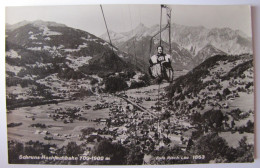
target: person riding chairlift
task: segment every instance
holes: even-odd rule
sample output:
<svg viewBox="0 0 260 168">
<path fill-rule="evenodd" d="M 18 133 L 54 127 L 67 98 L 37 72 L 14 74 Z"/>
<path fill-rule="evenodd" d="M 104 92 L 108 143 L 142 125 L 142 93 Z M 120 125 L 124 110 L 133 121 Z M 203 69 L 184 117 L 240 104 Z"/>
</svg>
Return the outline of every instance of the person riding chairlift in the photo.
<svg viewBox="0 0 260 168">
<path fill-rule="evenodd" d="M 149 61 L 150 65 L 149 69 L 149 73 L 152 78 L 157 80 L 158 83 L 161 83 L 163 79 L 167 80 L 168 82 L 172 82 L 173 80 L 173 69 L 171 65 L 171 56 L 163 53 L 163 48 L 162 46 L 158 46 L 157 49 L 158 54 L 151 56 L 151 57 Z"/>
</svg>

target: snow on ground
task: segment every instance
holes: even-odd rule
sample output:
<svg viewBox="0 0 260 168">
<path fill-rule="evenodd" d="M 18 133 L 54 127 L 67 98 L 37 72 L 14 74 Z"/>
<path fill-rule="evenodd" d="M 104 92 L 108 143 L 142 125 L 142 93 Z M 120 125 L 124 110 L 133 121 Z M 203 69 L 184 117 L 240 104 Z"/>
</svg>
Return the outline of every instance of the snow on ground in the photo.
<svg viewBox="0 0 260 168">
<path fill-rule="evenodd" d="M 65 48 L 64 47 L 64 45 L 60 45 L 56 48 L 59 49 Z"/>
<path fill-rule="evenodd" d="M 43 46 L 43 50 L 49 50 L 47 51 L 51 50 L 51 47 L 50 46 Z"/>
<path fill-rule="evenodd" d="M 38 38 L 35 36 L 35 35 L 31 34 L 29 38 L 29 39 L 34 40 Z"/>
<path fill-rule="evenodd" d="M 12 50 L 6 52 L 6 56 L 12 58 L 21 58 L 21 57 L 16 51 Z"/>
<path fill-rule="evenodd" d="M 35 80 L 33 79 L 39 77 L 35 75 L 28 75 L 28 74 L 21 79 L 24 79 Z"/>
<path fill-rule="evenodd" d="M 121 58 L 123 58 L 125 57 L 121 54 L 117 55 Z"/>
<path fill-rule="evenodd" d="M 68 53 L 80 51 L 83 47 L 84 48 L 88 47 L 87 43 L 84 43 L 80 45 L 75 49 L 70 49 L 66 48 L 68 49 L 63 49 L 64 52 L 68 52 Z"/>
<path fill-rule="evenodd" d="M 43 48 L 41 47 L 31 47 L 27 48 L 27 49 L 35 51 L 39 51 Z"/>
<path fill-rule="evenodd" d="M 87 43 L 83 43 L 83 44 L 78 46 L 79 51 L 81 48 L 85 48 L 88 47 Z"/>
<path fill-rule="evenodd" d="M 100 82 L 104 81 L 103 80 L 103 78 L 98 77 L 100 76 L 95 75 L 91 75 L 91 77 L 96 79 Z"/>
<path fill-rule="evenodd" d="M 54 57 L 58 57 L 56 56 L 62 57 L 62 56 L 57 50 L 57 49 L 61 49 L 65 47 L 62 45 L 57 46 L 59 47 L 53 46 L 54 47 L 48 46 L 43 46 L 43 48 L 42 49 L 47 51 L 53 55 L 50 56 Z"/>
<path fill-rule="evenodd" d="M 212 76 L 211 75 L 207 75 L 209 76 L 206 76 L 206 78 L 202 79 L 203 84 L 204 83 L 208 81 L 211 81 L 212 80 Z"/>
<path fill-rule="evenodd" d="M 94 42 L 98 40 L 99 39 L 87 39 L 84 37 L 82 37 L 80 38 L 86 41 L 94 41 Z M 88 38 L 90 38 L 89 36 Z"/>
<path fill-rule="evenodd" d="M 59 32 L 52 31 L 46 26 L 42 26 L 41 25 L 40 30 L 43 30 L 42 35 L 47 36 L 61 35 L 63 34 Z"/>
<path fill-rule="evenodd" d="M 75 70 L 78 70 L 78 68 L 84 65 L 89 64 L 89 60 L 93 59 L 92 58 L 91 56 L 84 56 L 78 57 L 76 58 L 70 55 L 68 55 L 66 59 L 71 61 L 69 64 L 67 61 L 67 65 L 71 68 Z"/>
<path fill-rule="evenodd" d="M 82 38 L 81 39 L 86 40 L 88 39 L 84 37 L 80 37 Z"/>
<path fill-rule="evenodd" d="M 43 45 L 42 44 L 42 42 L 33 42 L 33 44 Z"/>
<path fill-rule="evenodd" d="M 253 68 L 254 67 L 250 68 L 246 71 L 243 73 L 248 77 L 249 75 L 252 79 L 253 77 L 253 72 L 254 72 Z"/>
<path fill-rule="evenodd" d="M 106 42 L 102 43 L 104 42 L 100 42 L 101 45 L 105 46 L 106 45 L 110 45 Z"/>
<path fill-rule="evenodd" d="M 47 36 L 51 36 L 62 35 L 62 33 L 58 32 L 52 31 L 46 26 L 41 26 L 40 29 L 41 30 L 44 32 L 35 34 L 31 31 L 27 33 L 31 36 L 28 38 L 32 40 L 36 40 L 38 39 L 37 37 L 38 35 Z M 51 40 L 51 38 L 49 37 L 47 37 L 43 39 L 47 40 Z"/>
<path fill-rule="evenodd" d="M 10 64 L 6 63 L 6 71 L 7 71 L 15 73 L 16 76 L 20 71 L 22 68 L 23 70 L 23 67 L 8 65 Z"/>
<path fill-rule="evenodd" d="M 92 40 L 91 37 L 91 35 L 88 35 L 87 39 L 86 37 L 82 37 L 80 38 L 87 41 Z M 93 39 L 96 40 L 98 39 Z"/>
<path fill-rule="evenodd" d="M 38 81 L 36 82 L 43 84 L 43 83 L 47 83 L 49 81 L 53 82 L 53 85 L 57 85 L 54 83 L 61 80 L 57 77 L 57 73 L 54 74 L 50 75 L 46 77 L 43 79 L 36 80 Z M 62 82 L 57 82 L 60 83 Z"/>
<path fill-rule="evenodd" d="M 136 72 L 136 75 L 132 76 L 134 77 L 129 80 L 131 81 L 126 81 L 126 82 L 128 86 L 129 87 L 130 87 L 132 82 L 134 81 L 139 82 L 139 80 L 140 82 L 139 77 L 142 76 L 142 73 L 138 72 Z"/>
<path fill-rule="evenodd" d="M 33 67 L 31 68 L 39 67 L 39 68 L 48 66 L 52 66 L 54 64 L 50 63 L 41 63 L 37 62 L 34 64 L 26 64 L 27 67 Z"/>
<path fill-rule="evenodd" d="M 143 74 L 140 72 L 136 72 L 136 73 L 133 77 L 133 78 L 129 80 L 131 81 L 135 81 L 139 82 L 140 80 L 139 79 Z"/>
<path fill-rule="evenodd" d="M 63 49 L 63 51 L 68 53 L 75 52 L 79 51 L 79 49 Z"/>
</svg>

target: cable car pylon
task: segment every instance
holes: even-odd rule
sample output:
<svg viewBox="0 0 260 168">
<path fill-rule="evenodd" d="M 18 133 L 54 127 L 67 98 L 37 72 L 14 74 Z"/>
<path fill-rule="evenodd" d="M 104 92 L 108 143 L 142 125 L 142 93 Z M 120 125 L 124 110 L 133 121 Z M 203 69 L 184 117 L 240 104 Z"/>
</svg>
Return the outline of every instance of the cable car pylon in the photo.
<svg viewBox="0 0 260 168">
<path fill-rule="evenodd" d="M 172 9 L 169 6 L 165 5 L 161 5 L 160 16 L 160 28 L 158 32 L 151 37 L 150 44 L 150 49 L 149 54 L 151 58 L 153 38 L 157 36 L 159 33 L 159 43 L 161 47 L 162 45 L 162 32 L 168 29 L 169 35 L 169 52 L 170 56 L 172 52 L 171 49 L 171 13 Z M 167 21 L 167 22 L 166 26 L 162 28 L 162 15 L 163 9 L 166 9 Z M 158 80 L 158 98 L 157 105 L 158 103 L 157 110 L 159 112 L 161 110 L 160 99 L 160 81 L 162 80 Z M 158 123 L 157 126 L 158 138 L 160 142 L 161 130 L 159 130 L 160 124 L 160 117 L 158 113 Z M 173 77 L 169 75 L 173 75 L 173 71 L 172 73 L 168 72 L 170 74 L 167 74 L 170 78 L 166 80 L 172 81 Z"/>
</svg>

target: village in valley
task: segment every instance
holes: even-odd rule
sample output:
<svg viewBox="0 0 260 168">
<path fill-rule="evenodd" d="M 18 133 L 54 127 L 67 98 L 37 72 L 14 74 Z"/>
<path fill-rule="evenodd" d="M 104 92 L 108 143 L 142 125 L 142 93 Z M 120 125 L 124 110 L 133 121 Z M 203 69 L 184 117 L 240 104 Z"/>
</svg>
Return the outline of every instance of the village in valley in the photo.
<svg viewBox="0 0 260 168">
<path fill-rule="evenodd" d="M 239 146 L 240 141 L 244 136 L 249 144 L 253 144 L 254 109 L 251 101 L 245 102 L 245 98 L 252 101 L 253 95 L 253 87 L 248 81 L 253 80 L 253 69 L 251 68 L 243 72 L 243 78 L 235 78 L 227 81 L 223 78 L 229 70 L 241 63 L 239 60 L 235 62 L 221 61 L 217 62 L 221 64 L 221 71 L 218 66 L 210 68 L 210 76 L 206 76 L 203 80 L 203 82 L 218 80 L 217 84 L 210 84 L 198 93 L 185 95 L 185 100 L 180 95 L 185 92 L 181 92 L 170 99 L 168 98 L 167 91 L 170 85 L 166 81 L 160 85 L 160 91 L 156 84 L 150 86 L 113 93 L 102 93 L 96 92 L 94 95 L 78 99 L 64 101 L 59 103 L 20 108 L 12 110 L 8 113 L 8 121 L 13 121 L 8 125 L 9 140 L 18 140 L 24 142 L 35 141 L 53 145 L 48 152 L 50 156 L 58 156 L 61 148 L 72 142 L 81 147 L 81 152 L 76 156 L 93 156 L 92 151 L 99 142 L 106 140 L 112 143 L 120 144 L 127 148 L 135 147 L 138 153 L 142 155 L 142 164 L 151 164 L 158 163 L 153 159 L 157 157 L 155 152 L 165 148 L 169 149 L 178 147 L 188 158 L 188 160 L 192 160 L 190 151 L 196 143 L 198 137 L 209 135 L 213 133 L 217 133 L 219 137 L 223 137 L 228 144 L 227 145 L 235 148 Z M 234 139 L 230 138 L 233 136 L 237 137 Z M 241 89 L 237 88 L 241 85 Z"/>
<path fill-rule="evenodd" d="M 8 139 L 8 158 L 9 164 L 41 164 L 84 165 L 132 165 L 221 163 L 254 162 L 254 124 L 255 112 L 254 59 L 252 51 L 252 37 L 247 34 L 228 26 L 211 28 L 200 26 L 183 25 L 171 22 L 171 11 L 174 5 L 129 5 L 134 9 L 145 8 L 148 12 L 155 8 L 160 16 L 164 15 L 166 23 L 159 24 L 148 17 L 153 23 L 149 25 L 141 22 L 141 16 L 139 23 L 135 28 L 112 31 L 107 26 L 102 5 L 83 6 L 84 11 L 94 9 L 104 15 L 91 15 L 91 19 L 100 20 L 105 21 L 107 33 L 96 35 L 90 32 L 51 21 L 36 20 L 32 21 L 23 21 L 12 24 L 6 23 L 6 53 L 5 57 L 6 77 L 6 108 Z M 128 5 L 108 6 L 104 10 L 111 10 L 112 18 L 117 16 L 116 9 L 130 9 Z M 130 23 L 129 15 L 123 11 L 122 21 Z M 213 7 L 218 11 L 223 10 L 229 13 L 233 7 L 224 8 L 220 7 Z M 209 12 L 208 6 L 203 7 L 199 6 L 195 9 L 202 9 Z M 9 17 L 15 8 L 9 7 Z M 245 6 L 249 18 L 250 10 Z M 72 7 L 75 11 L 79 7 Z"/>
</svg>

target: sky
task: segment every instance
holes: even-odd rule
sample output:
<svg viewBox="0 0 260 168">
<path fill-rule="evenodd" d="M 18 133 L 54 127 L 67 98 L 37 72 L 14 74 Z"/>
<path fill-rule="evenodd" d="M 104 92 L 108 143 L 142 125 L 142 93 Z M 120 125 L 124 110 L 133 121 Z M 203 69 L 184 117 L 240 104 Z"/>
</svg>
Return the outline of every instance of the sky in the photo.
<svg viewBox="0 0 260 168">
<path fill-rule="evenodd" d="M 100 6 L 98 5 L 83 5 L 81 6 L 52 6 L 6 7 L 6 23 L 14 24 L 24 20 L 31 21 L 39 20 L 48 21 L 53 21 L 58 23 L 62 23 L 70 27 L 81 29 L 99 36 L 107 31 L 106 30 Z M 251 37 L 251 11 L 249 6 L 237 5 L 222 6 L 194 5 L 171 5 L 172 11 L 172 23 L 190 26 L 203 26 L 207 28 L 219 28 L 228 27 L 235 30 L 240 30 L 250 37 Z M 118 32 L 125 32 L 135 28 L 138 24 L 142 23 L 146 26 L 149 27 L 160 23 L 160 5 L 102 5 L 105 16 L 109 29 Z M 163 10 L 162 20 L 163 18 L 163 23 L 166 23 L 166 14 Z"/>
</svg>

